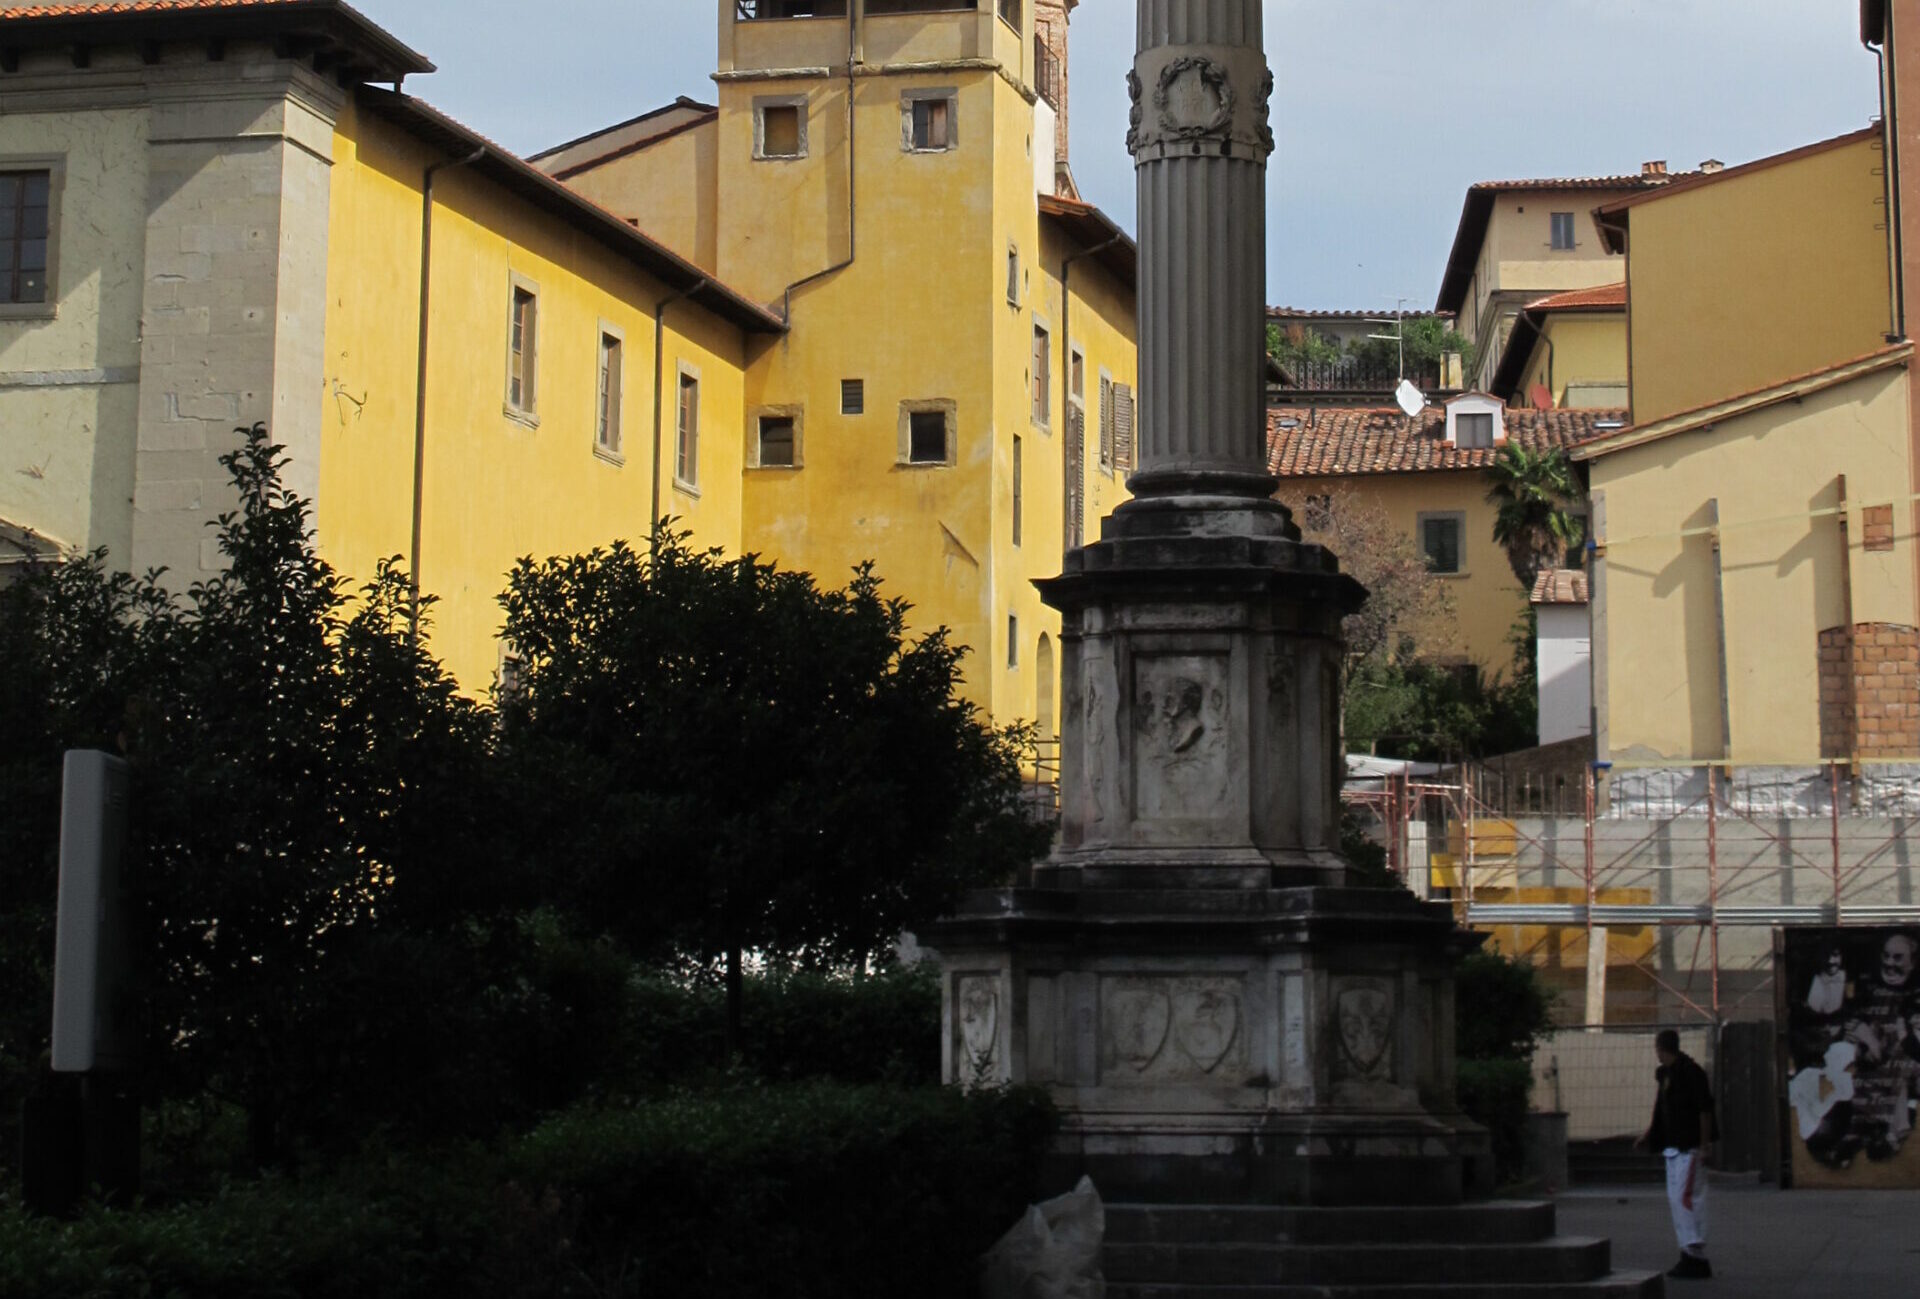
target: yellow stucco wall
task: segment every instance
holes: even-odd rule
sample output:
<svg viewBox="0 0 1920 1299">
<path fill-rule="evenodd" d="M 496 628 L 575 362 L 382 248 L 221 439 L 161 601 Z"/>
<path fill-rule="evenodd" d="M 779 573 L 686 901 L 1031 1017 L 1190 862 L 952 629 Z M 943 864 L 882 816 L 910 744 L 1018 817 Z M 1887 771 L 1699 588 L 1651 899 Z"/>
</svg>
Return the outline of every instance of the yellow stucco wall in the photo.
<svg viewBox="0 0 1920 1299">
<path fill-rule="evenodd" d="M 1851 510 L 1853 620 L 1914 626 L 1914 539 L 1905 510 L 1895 510 L 1900 531 L 1893 551 L 1863 551 L 1859 509 L 1905 495 L 1908 382 L 1904 368 L 1870 374 L 1795 402 L 1776 405 L 1699 430 L 1598 457 L 1591 464 L 1593 494 L 1604 499 L 1605 607 L 1593 646 L 1609 672 L 1608 742 L 1616 762 L 1705 760 L 1722 757 L 1717 615 L 1708 504 L 1719 499 L 1733 758 L 1736 762 L 1811 764 L 1819 762 L 1818 632 L 1844 624 L 1840 532 L 1835 516 L 1808 517 L 1837 503 L 1836 475 L 1846 474 Z"/>
<path fill-rule="evenodd" d="M 1628 346 L 1626 313 L 1582 313 L 1551 313 L 1545 321 L 1541 340 L 1537 343 L 1515 398 L 1518 403 L 1525 403 L 1536 384 L 1551 390 L 1558 408 L 1567 408 L 1569 385 L 1614 385 L 1624 390 L 1628 379 Z"/>
<path fill-rule="evenodd" d="M 632 263 L 466 169 L 442 171 L 436 185 L 422 569 L 422 588 L 442 601 L 432 613 L 431 647 L 468 691 L 484 692 L 495 678 L 501 611 L 495 601 L 516 558 L 570 553 L 648 534 L 651 489 L 653 306 L 667 291 Z M 408 553 L 411 525 L 422 168 L 440 159 L 396 127 L 348 107 L 337 128 L 333 191 L 318 534 L 321 554 L 354 581 L 370 577 L 379 559 Z M 682 359 L 699 368 L 702 408 L 698 497 L 668 486 L 661 503 L 704 543 L 739 550 L 739 475 L 746 344 L 739 329 L 683 302 L 669 311 L 665 361 L 670 396 Z M 536 426 L 508 414 L 505 403 L 510 293 L 514 274 L 537 286 L 539 305 Z M 623 463 L 595 453 L 595 414 L 599 336 L 608 325 L 624 335 Z M 666 402 L 665 473 L 672 473 L 673 401 Z"/>
<path fill-rule="evenodd" d="M 1276 496 L 1299 516 L 1309 495 L 1350 493 L 1381 508 L 1397 532 L 1417 542 L 1417 524 L 1421 514 L 1455 512 L 1465 515 L 1461 574 L 1441 576 L 1455 608 L 1450 626 L 1422 628 L 1417 634 L 1420 656 L 1439 660 L 1470 659 L 1491 673 L 1509 674 L 1512 660 L 1511 631 L 1526 609 L 1526 596 L 1512 572 L 1503 550 L 1491 539 L 1496 508 L 1486 502 L 1487 480 L 1479 471 L 1359 475 L 1335 478 L 1285 478 Z"/>
<path fill-rule="evenodd" d="M 1629 277 L 1634 421 L 1644 424 L 1883 347 L 1889 322 L 1883 153 L 1877 136 L 1660 197 L 1630 209 Z"/>
<path fill-rule="evenodd" d="M 711 272 L 716 269 L 719 128 L 715 120 L 676 133 L 646 146 L 655 170 L 609 167 L 596 168 L 568 177 L 564 183 L 593 202 L 634 222 L 643 232 L 687 260 Z M 673 184 L 647 183 L 655 174 L 669 174 L 682 179 Z"/>
<path fill-rule="evenodd" d="M 108 547 L 111 562 L 125 565 L 131 553 L 140 341 L 147 215 L 148 115 L 146 109 L 99 109 L 66 113 L 0 113 L 0 162 L 25 167 L 61 160 L 65 178 L 56 195 L 52 314 L 0 320 L 0 371 L 8 375 L 0 400 L 0 517 L 75 548 Z"/>
</svg>

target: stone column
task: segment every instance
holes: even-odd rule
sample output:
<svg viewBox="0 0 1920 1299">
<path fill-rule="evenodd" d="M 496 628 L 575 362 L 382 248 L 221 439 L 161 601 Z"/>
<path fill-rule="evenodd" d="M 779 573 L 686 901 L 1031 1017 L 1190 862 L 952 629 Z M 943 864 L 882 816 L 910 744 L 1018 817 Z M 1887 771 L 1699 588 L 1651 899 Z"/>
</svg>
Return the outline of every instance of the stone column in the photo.
<svg viewBox="0 0 1920 1299">
<path fill-rule="evenodd" d="M 1132 102 L 1128 146 L 1136 161 L 1139 235 L 1140 397 L 1138 467 L 1129 484 L 1136 496 L 1179 494 L 1270 496 L 1275 486 L 1266 473 L 1264 391 L 1265 169 L 1274 145 L 1267 112 L 1273 82 L 1263 54 L 1261 0 L 1139 0 L 1137 57 L 1128 81 Z"/>
</svg>

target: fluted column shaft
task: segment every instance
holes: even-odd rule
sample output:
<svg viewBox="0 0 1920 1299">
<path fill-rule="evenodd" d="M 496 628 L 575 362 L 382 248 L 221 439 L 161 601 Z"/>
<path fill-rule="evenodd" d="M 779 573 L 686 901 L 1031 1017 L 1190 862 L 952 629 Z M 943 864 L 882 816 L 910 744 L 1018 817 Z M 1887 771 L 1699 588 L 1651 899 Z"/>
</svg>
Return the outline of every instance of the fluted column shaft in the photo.
<svg viewBox="0 0 1920 1299">
<path fill-rule="evenodd" d="M 1136 495 L 1212 494 L 1268 496 L 1273 486 L 1266 474 L 1264 390 L 1265 168 L 1274 144 L 1267 119 L 1272 80 L 1263 52 L 1261 0 L 1138 0 L 1138 54 L 1128 82 L 1134 105 L 1127 143 L 1136 160 L 1139 238 L 1139 448 L 1131 487 Z"/>
</svg>

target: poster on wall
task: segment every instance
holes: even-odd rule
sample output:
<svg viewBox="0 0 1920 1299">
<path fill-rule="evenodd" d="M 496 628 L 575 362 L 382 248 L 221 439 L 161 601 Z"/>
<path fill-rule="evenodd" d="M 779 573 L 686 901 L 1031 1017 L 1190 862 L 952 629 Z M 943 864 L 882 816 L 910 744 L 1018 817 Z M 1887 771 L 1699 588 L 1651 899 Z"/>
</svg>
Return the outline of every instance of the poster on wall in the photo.
<svg viewBox="0 0 1920 1299">
<path fill-rule="evenodd" d="M 1793 1184 L 1798 1187 L 1865 1188 L 1920 1188 L 1920 1140 L 1911 1139 L 1920 1113 L 1920 929 L 1847 927 L 1785 930 L 1777 973 L 1786 1006 L 1787 1091 Z"/>
</svg>

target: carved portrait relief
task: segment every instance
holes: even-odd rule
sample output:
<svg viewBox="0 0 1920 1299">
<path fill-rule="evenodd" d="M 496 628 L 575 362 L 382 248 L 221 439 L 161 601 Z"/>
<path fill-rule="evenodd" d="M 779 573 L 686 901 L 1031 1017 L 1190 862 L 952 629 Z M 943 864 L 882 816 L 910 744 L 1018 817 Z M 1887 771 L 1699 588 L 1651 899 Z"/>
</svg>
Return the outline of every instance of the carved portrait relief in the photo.
<svg viewBox="0 0 1920 1299">
<path fill-rule="evenodd" d="M 1334 1075 L 1337 1080 L 1364 1081 L 1386 1081 L 1391 1078 L 1396 1020 L 1392 985 L 1384 979 L 1352 979 L 1339 982 L 1334 999 L 1335 1033 Z"/>
<path fill-rule="evenodd" d="M 1136 816 L 1141 820 L 1204 819 L 1217 813 L 1228 797 L 1231 761 L 1226 683 L 1227 661 L 1224 655 L 1139 656 L 1134 660 L 1133 729 L 1133 768 Z"/>
</svg>

